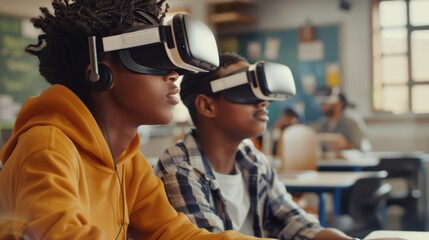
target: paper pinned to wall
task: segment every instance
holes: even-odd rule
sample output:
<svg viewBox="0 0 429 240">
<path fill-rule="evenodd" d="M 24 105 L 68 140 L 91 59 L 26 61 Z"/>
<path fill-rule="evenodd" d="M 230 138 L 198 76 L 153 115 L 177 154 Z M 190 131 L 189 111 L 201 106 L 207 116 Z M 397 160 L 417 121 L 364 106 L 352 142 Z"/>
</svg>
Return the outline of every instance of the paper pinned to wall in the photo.
<svg viewBox="0 0 429 240">
<path fill-rule="evenodd" d="M 303 90 L 305 93 L 310 94 L 314 94 L 316 90 L 317 86 L 316 78 L 314 74 L 306 74 L 302 76 L 301 79 Z"/>
<path fill-rule="evenodd" d="M 323 42 L 319 41 L 313 41 L 311 42 L 300 42 L 298 46 L 298 60 L 301 61 L 314 61 L 323 60 L 324 58 L 324 46 Z"/>
<path fill-rule="evenodd" d="M 265 58 L 268 59 L 273 60 L 277 60 L 279 56 L 280 44 L 280 39 L 278 38 L 270 38 L 266 40 L 265 51 Z"/>
<path fill-rule="evenodd" d="M 326 65 L 326 83 L 328 87 L 333 87 L 340 86 L 341 84 L 340 71 L 340 67 L 338 63 L 337 62 L 333 62 Z"/>
<path fill-rule="evenodd" d="M 256 41 L 252 41 L 247 44 L 247 54 L 249 58 L 255 60 L 259 60 L 261 57 L 261 46 L 260 42 Z"/>
</svg>

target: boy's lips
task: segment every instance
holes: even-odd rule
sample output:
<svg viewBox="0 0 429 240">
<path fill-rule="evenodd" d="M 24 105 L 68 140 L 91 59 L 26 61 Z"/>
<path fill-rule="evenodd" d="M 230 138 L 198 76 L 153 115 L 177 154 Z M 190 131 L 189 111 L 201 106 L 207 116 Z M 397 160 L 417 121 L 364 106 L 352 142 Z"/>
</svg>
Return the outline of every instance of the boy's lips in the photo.
<svg viewBox="0 0 429 240">
<path fill-rule="evenodd" d="M 179 103 L 179 99 L 174 95 L 167 95 L 166 98 L 169 103 L 169 104 L 173 105 L 177 105 Z"/>
<path fill-rule="evenodd" d="M 256 111 L 254 115 L 255 117 L 256 118 L 261 121 L 267 121 L 269 120 L 268 111 L 269 110 L 263 109 Z"/>
<path fill-rule="evenodd" d="M 171 91 L 170 90 L 166 96 L 167 101 L 171 104 L 173 105 L 177 105 L 180 102 L 177 96 L 178 92 L 179 92 L 179 88 L 177 87 L 173 88 Z"/>
</svg>

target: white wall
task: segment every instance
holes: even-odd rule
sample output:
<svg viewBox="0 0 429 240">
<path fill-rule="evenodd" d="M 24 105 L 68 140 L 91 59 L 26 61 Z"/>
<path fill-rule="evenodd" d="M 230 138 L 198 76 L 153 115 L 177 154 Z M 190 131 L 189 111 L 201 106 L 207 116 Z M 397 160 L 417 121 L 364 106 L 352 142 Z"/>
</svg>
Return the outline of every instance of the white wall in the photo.
<svg viewBox="0 0 429 240">
<path fill-rule="evenodd" d="M 386 151 L 392 150 L 403 151 L 424 151 L 429 152 L 429 143 L 428 139 L 429 133 L 428 121 L 417 120 L 417 116 L 406 116 L 394 121 L 389 117 L 381 117 L 373 115 L 371 103 L 372 76 L 371 41 L 371 7 L 370 0 L 351 0 L 351 8 L 347 11 L 340 9 L 338 0 L 255 0 L 257 6 L 255 13 L 259 20 L 258 24 L 250 26 L 242 26 L 223 29 L 222 33 L 240 32 L 260 30 L 270 30 L 290 28 L 294 28 L 304 25 L 308 19 L 315 25 L 323 25 L 340 24 L 340 50 L 341 74 L 344 90 L 351 102 L 355 103 L 358 107 L 357 111 L 368 119 L 369 137 L 375 150 Z M 192 15 L 204 21 L 208 18 L 203 13 L 207 14 L 206 0 L 202 1 L 183 0 L 174 2 L 176 6 L 185 5 L 192 7 Z"/>
<path fill-rule="evenodd" d="M 370 24 L 370 0 L 351 0 L 352 5 L 351 9 L 347 11 L 339 9 L 339 0 L 257 0 L 258 7 L 257 14 L 260 22 L 255 26 L 246 26 L 238 28 L 225 29 L 224 33 L 228 33 L 236 31 L 241 31 L 270 30 L 302 27 L 309 20 L 316 26 L 338 24 L 340 27 L 340 50 L 341 74 L 344 90 L 352 102 L 356 103 L 358 110 L 362 115 L 367 116 L 371 114 L 371 98 L 370 94 L 371 84 L 371 47 Z"/>
<path fill-rule="evenodd" d="M 0 0 L 0 14 L 4 14 L 14 16 L 29 18 L 40 14 L 39 7 L 44 6 L 51 8 L 51 4 L 52 0 Z M 206 22 L 207 14 L 206 9 L 206 2 L 209 0 L 170 0 L 166 2 L 173 8 L 176 7 L 181 7 L 185 6 L 188 7 L 193 16 Z"/>
<path fill-rule="evenodd" d="M 239 30 L 244 31 L 248 30 L 294 28 L 303 25 L 307 19 L 311 20 L 315 25 L 334 24 L 340 24 L 341 28 L 341 53 L 342 75 L 344 88 L 351 101 L 355 102 L 359 107 L 358 111 L 365 116 L 370 114 L 371 110 L 370 94 L 370 78 L 371 80 L 370 57 L 370 7 L 369 0 L 353 0 L 351 10 L 347 11 L 341 11 L 338 6 L 338 0 L 258 0 L 257 3 L 258 7 L 255 12 L 258 16 L 259 22 L 256 26 L 246 27 L 240 27 Z M 30 17 L 38 15 L 40 6 L 49 6 L 50 0 L 0 0 L 0 13 L 21 16 Z M 207 4 L 208 0 L 171 0 L 167 3 L 172 7 L 187 7 L 193 16 L 203 21 L 207 21 Z"/>
<path fill-rule="evenodd" d="M 357 112 L 368 118 L 374 118 L 371 108 L 371 83 L 372 79 L 371 68 L 371 34 L 370 11 L 370 0 L 350 0 L 352 6 L 349 11 L 341 10 L 338 5 L 339 0 L 254 0 L 257 5 L 255 13 L 259 19 L 258 24 L 250 26 L 243 26 L 232 28 L 225 31 L 249 31 L 273 29 L 295 28 L 303 25 L 309 19 L 315 25 L 339 24 L 341 28 L 341 43 L 340 50 L 341 71 L 344 89 L 350 100 L 358 106 Z M 397 150 L 409 151 L 418 150 L 429 152 L 429 141 L 425 141 L 429 135 L 429 120 L 416 121 L 416 116 L 409 116 L 408 120 L 391 122 L 389 117 L 383 120 L 369 121 L 369 138 L 375 142 L 376 150 L 392 150 L 391 147 L 401 148 Z M 18 16 L 34 16 L 39 13 L 38 6 L 49 6 L 50 0 L 0 0 L 0 13 Z M 171 7 L 187 7 L 193 16 L 203 21 L 207 21 L 208 10 L 207 5 L 208 0 L 166 0 Z"/>
<path fill-rule="evenodd" d="M 50 7 L 51 0 L 0 0 L 0 13 L 13 16 L 29 18 L 37 15 L 40 13 L 39 8 L 39 7 L 44 6 L 48 6 Z"/>
<path fill-rule="evenodd" d="M 344 90 L 352 102 L 354 102 L 359 106 L 358 111 L 364 115 L 369 115 L 371 110 L 370 95 L 370 81 L 371 77 L 370 60 L 371 45 L 370 28 L 370 5 L 369 0 L 353 0 L 351 10 L 345 11 L 340 9 L 338 5 L 339 0 L 271 0 L 269 1 L 259 1 L 260 11 L 259 10 L 260 28 L 264 29 L 289 28 L 303 26 L 308 19 L 315 25 L 340 24 L 340 52 L 341 72 Z"/>
<path fill-rule="evenodd" d="M 178 7 L 185 7 L 189 9 L 189 12 L 192 16 L 205 22 L 207 21 L 207 4 L 208 0 L 167 0 L 167 2 L 171 8 Z"/>
</svg>

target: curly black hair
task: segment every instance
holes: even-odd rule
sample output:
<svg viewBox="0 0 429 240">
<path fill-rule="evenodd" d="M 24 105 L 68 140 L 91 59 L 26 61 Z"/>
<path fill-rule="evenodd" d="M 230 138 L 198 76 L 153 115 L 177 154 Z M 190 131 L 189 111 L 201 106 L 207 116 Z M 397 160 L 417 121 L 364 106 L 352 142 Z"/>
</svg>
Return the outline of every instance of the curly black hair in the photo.
<svg viewBox="0 0 429 240">
<path fill-rule="evenodd" d="M 51 84 L 62 84 L 70 89 L 84 101 L 92 90 L 86 80 L 86 69 L 89 63 L 88 36 L 104 37 L 124 32 L 128 28 L 137 22 L 144 23 L 136 14 L 136 10 L 143 11 L 157 17 L 160 23 L 165 16 L 168 9 L 167 3 L 164 12 L 162 9 L 165 0 L 53 0 L 52 5 L 54 12 L 52 13 L 45 7 L 40 7 L 41 15 L 31 20 L 35 28 L 40 29 L 43 33 L 39 35 L 37 44 L 30 44 L 25 50 L 29 53 L 38 57 L 39 61 L 39 73 Z M 102 59 L 101 49 L 97 47 L 97 49 Z"/>
<path fill-rule="evenodd" d="M 210 82 L 221 77 L 220 74 L 220 69 L 225 68 L 229 66 L 243 61 L 247 62 L 247 60 L 242 56 L 236 53 L 226 52 L 219 54 L 219 66 L 217 69 L 207 72 L 203 72 L 187 74 L 184 75 L 180 86 L 181 90 L 180 91 L 181 100 L 188 109 L 191 118 L 194 124 L 198 123 L 197 122 L 195 103 L 195 99 L 198 94 L 204 94 L 215 99 L 220 97 L 220 93 L 212 93 L 210 86 Z"/>
</svg>

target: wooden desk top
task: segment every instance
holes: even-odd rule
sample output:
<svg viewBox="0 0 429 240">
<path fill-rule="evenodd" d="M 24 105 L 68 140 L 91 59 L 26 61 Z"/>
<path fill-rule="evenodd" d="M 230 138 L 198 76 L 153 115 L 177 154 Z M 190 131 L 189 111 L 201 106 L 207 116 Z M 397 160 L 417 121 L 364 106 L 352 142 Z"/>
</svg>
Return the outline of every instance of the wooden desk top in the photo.
<svg viewBox="0 0 429 240">
<path fill-rule="evenodd" d="M 332 159 L 319 159 L 317 163 L 319 167 L 329 166 L 330 167 L 334 166 L 335 167 L 368 167 L 377 166 L 379 163 L 379 158 L 373 157 L 365 157 L 364 159 L 358 160 L 338 159 L 340 158 Z"/>
<path fill-rule="evenodd" d="M 366 172 L 340 172 L 332 171 L 334 172 L 324 171 L 322 172 L 314 171 L 314 173 L 310 175 L 301 177 L 284 177 L 280 172 L 279 175 L 280 179 L 286 186 L 286 187 L 290 186 L 297 187 L 319 187 L 342 188 L 349 187 L 353 185 L 359 178 L 368 177 L 374 174 L 374 172 L 364 171 Z"/>
</svg>

